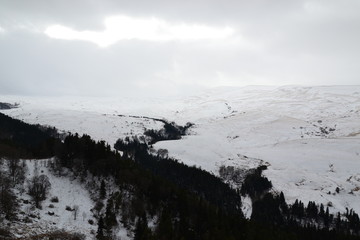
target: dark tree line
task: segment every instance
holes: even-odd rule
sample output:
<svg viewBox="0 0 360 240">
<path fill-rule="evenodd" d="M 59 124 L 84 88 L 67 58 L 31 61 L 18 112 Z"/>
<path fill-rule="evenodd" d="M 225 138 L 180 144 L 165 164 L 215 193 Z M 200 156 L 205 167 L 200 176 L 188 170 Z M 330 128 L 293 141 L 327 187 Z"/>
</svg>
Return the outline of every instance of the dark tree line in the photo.
<svg viewBox="0 0 360 240">
<path fill-rule="evenodd" d="M 121 222 L 125 226 L 136 226 L 137 238 L 146 233 L 152 239 L 217 239 L 221 236 L 239 236 L 243 234 L 241 230 L 244 220 L 239 207 L 241 203 L 239 195 L 225 184 L 219 179 L 202 170 L 188 167 L 171 160 L 160 160 L 149 155 L 143 156 L 136 151 L 135 161 L 111 150 L 104 142 L 96 142 L 90 139 L 88 135 L 79 136 L 75 134 L 67 137 L 58 152 L 58 164 L 76 171 L 88 171 L 95 176 L 106 178 L 110 176 L 114 178 L 119 191 L 109 193 L 105 211 L 99 218 L 99 224 L 98 239 L 104 239 L 111 236 L 111 228 Z M 158 219 L 155 230 L 146 227 L 145 223 L 157 215 Z M 147 158 L 146 162 L 151 163 L 149 168 L 140 164 L 140 157 Z M 232 202 L 226 198 L 232 195 L 237 199 Z M 151 169 L 159 169 L 158 173 L 153 173 Z M 165 178 L 165 172 L 173 177 Z M 80 158 L 81 169 L 74 165 L 79 164 Z M 238 228 L 231 229 L 237 222 Z M 174 179 L 178 179 L 184 182 L 175 182 Z M 175 170 L 178 165 L 180 170 Z M 165 162 L 171 162 L 170 166 Z M 217 200 L 211 196 L 217 196 Z"/>
<path fill-rule="evenodd" d="M 54 156 L 54 147 L 55 143 L 61 141 L 57 138 L 60 136 L 55 128 L 42 127 L 39 125 L 35 125 L 27 124 L 19 120 L 13 119 L 1 113 L 0 114 L 0 156 L 4 157 L 13 158 L 42 158 Z"/>
<path fill-rule="evenodd" d="M 312 201 L 310 201 L 306 206 L 302 201 L 297 200 L 292 204 L 287 204 L 283 193 L 282 192 L 278 195 L 268 192 L 272 186 L 271 182 L 266 177 L 262 176 L 262 171 L 266 169 L 266 166 L 260 166 L 251 173 L 246 176 L 241 189 L 241 194 L 249 194 L 253 202 L 253 209 L 251 219 L 259 223 L 281 226 L 294 227 L 303 227 L 309 229 L 322 229 L 323 231 L 340 232 L 346 234 L 360 235 L 360 223 L 358 214 L 353 211 L 352 209 L 343 214 L 345 218 L 341 218 L 341 214 L 338 212 L 336 219 L 334 215 L 329 213 L 329 208 L 321 204 L 319 205 Z"/>
<path fill-rule="evenodd" d="M 253 206 L 253 210 L 251 218 L 254 221 L 266 224 L 269 224 L 277 226 L 285 226 L 291 228 L 319 229 L 323 232 L 339 233 L 359 236 L 360 232 L 360 223 L 358 214 L 351 209 L 344 213 L 342 219 L 340 212 L 336 213 L 336 217 L 332 214 L 329 213 L 329 208 L 324 206 L 323 204 L 317 205 L 315 202 L 311 201 L 306 205 L 300 200 L 296 200 L 295 203 L 288 205 L 285 200 L 283 193 L 282 192 L 277 196 L 270 193 L 266 193 L 263 198 L 254 202 Z"/>
<path fill-rule="evenodd" d="M 204 170 L 186 165 L 170 158 L 166 158 L 156 155 L 150 154 L 148 150 L 150 148 L 144 143 L 140 143 L 136 138 L 128 141 L 118 140 L 115 145 L 115 148 L 120 151 L 129 152 L 135 152 L 134 158 L 135 162 L 152 173 L 165 179 L 173 183 L 182 188 L 195 193 L 225 211 L 232 212 L 239 212 L 240 215 L 241 199 L 237 191 L 231 188 L 219 178 Z"/>
</svg>

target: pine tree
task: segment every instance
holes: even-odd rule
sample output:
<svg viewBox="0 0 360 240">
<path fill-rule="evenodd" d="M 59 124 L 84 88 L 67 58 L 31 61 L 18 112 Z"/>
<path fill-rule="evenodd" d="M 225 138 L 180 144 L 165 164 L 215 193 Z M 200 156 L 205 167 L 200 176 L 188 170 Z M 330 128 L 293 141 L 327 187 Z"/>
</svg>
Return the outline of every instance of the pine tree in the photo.
<svg viewBox="0 0 360 240">
<path fill-rule="evenodd" d="M 104 227 L 104 222 L 102 216 L 100 216 L 98 223 L 98 227 L 97 234 L 96 238 L 100 240 L 104 238 L 104 231 L 103 233 Z"/>
<path fill-rule="evenodd" d="M 167 209 L 164 209 L 161 215 L 157 229 L 157 239 L 172 239 L 173 228 L 172 225 L 171 219 L 169 213 Z"/>
<path fill-rule="evenodd" d="M 324 217 L 325 215 L 324 205 L 321 203 L 320 205 L 320 209 L 319 213 L 320 217 Z"/>
<path fill-rule="evenodd" d="M 100 190 L 100 198 L 103 199 L 106 197 L 106 193 L 105 182 L 104 180 L 101 181 Z"/>
<path fill-rule="evenodd" d="M 339 229 L 341 228 L 341 217 L 340 212 L 337 213 L 336 224 L 336 228 Z"/>
<path fill-rule="evenodd" d="M 137 220 L 136 227 L 134 232 L 135 232 L 134 240 L 146 240 L 150 238 L 151 236 L 151 231 L 148 226 L 147 221 L 145 214 L 142 217 Z"/>
<path fill-rule="evenodd" d="M 106 230 L 107 235 L 110 236 L 112 231 L 112 227 L 116 225 L 117 223 L 116 217 L 113 205 L 113 202 L 111 198 L 109 198 L 107 203 L 106 208 L 104 222 Z"/>
<path fill-rule="evenodd" d="M 325 227 L 328 227 L 329 226 L 330 216 L 329 212 L 329 208 L 327 206 L 326 211 L 324 217 L 324 223 Z"/>
<path fill-rule="evenodd" d="M 280 203 L 280 207 L 284 215 L 285 213 L 285 215 L 288 214 L 288 206 L 285 200 L 285 198 L 283 192 L 281 192 L 279 198 Z"/>
</svg>

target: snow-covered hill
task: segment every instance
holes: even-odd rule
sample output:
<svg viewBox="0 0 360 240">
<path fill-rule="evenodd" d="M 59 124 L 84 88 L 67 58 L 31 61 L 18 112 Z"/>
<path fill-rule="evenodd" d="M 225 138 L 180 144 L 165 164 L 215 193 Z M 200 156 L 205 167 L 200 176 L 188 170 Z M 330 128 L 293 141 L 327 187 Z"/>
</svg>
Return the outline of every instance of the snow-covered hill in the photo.
<svg viewBox="0 0 360 240">
<path fill-rule="evenodd" d="M 36 123 L 54 126 L 61 130 L 88 134 L 98 140 L 105 140 L 112 145 L 120 137 L 142 134 L 145 129 L 160 129 L 162 122 L 133 116 L 142 116 L 167 119 L 180 124 L 191 122 L 197 124 L 191 130 L 191 134 L 178 141 L 165 141 L 157 143 L 155 147 L 169 149 L 169 155 L 175 157 L 189 165 L 196 165 L 215 174 L 219 174 L 218 169 L 222 165 L 244 168 L 252 168 L 262 164 L 267 164 L 269 169 L 263 172 L 272 181 L 275 191 L 283 191 L 287 201 L 292 202 L 299 198 L 305 202 L 310 200 L 329 205 L 331 211 L 345 211 L 346 207 L 353 208 L 356 212 L 360 212 L 360 130 L 360 86 L 287 87 L 264 87 L 255 86 L 242 88 L 221 88 L 210 90 L 194 97 L 172 99 L 110 98 L 42 98 L 11 96 L 1 96 L 1 102 L 20 103 L 19 108 L 0 111 L 29 123 Z M 338 186 L 339 192 L 335 192 Z"/>
</svg>

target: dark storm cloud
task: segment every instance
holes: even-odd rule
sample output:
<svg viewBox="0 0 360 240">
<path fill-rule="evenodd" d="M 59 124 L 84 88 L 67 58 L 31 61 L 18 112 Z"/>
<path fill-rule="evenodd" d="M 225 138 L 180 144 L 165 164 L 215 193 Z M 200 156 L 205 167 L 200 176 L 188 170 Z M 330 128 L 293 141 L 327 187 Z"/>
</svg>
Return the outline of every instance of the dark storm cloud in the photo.
<svg viewBox="0 0 360 240">
<path fill-rule="evenodd" d="M 290 1 L 286 0 L 272 1 L 259 0 L 251 1 L 217 1 L 213 0 L 173 1 L 158 0 L 152 1 L 108 1 L 88 0 L 66 1 L 42 0 L 23 1 L 17 0 L 8 1 L 0 0 L 0 63 L 2 67 L 0 73 L 0 94 L 83 94 L 100 95 L 137 92 L 141 89 L 150 89 L 165 93 L 172 93 L 193 88 L 208 86 L 262 84 L 358 84 L 360 71 L 356 64 L 360 59 L 360 14 L 360 3 L 354 0 L 346 1 Z M 198 24 L 218 29 L 230 27 L 235 31 L 232 35 L 222 40 L 164 41 L 120 40 L 104 49 L 89 41 L 72 41 L 50 38 L 44 32 L 47 27 L 54 25 L 60 25 L 76 31 L 104 32 L 104 18 L 118 15 L 144 19 L 157 18 L 173 26 L 181 24 Z"/>
</svg>

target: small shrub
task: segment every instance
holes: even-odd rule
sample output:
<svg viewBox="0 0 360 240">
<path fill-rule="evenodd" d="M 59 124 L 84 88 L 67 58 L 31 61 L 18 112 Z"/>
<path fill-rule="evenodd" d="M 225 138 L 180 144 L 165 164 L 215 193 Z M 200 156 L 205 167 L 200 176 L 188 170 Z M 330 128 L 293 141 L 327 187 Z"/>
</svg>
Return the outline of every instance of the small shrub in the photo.
<svg viewBox="0 0 360 240">
<path fill-rule="evenodd" d="M 58 203 L 59 201 L 58 197 L 56 196 L 55 196 L 51 198 L 51 202 L 54 203 Z"/>
<path fill-rule="evenodd" d="M 55 205 L 51 204 L 47 207 L 52 208 L 54 208 L 54 206 Z"/>
<path fill-rule="evenodd" d="M 92 225 L 94 224 L 94 221 L 91 219 L 89 219 L 88 222 L 91 226 Z"/>
<path fill-rule="evenodd" d="M 73 210 L 70 206 L 66 206 L 65 209 L 65 210 L 69 211 L 73 211 Z"/>
<path fill-rule="evenodd" d="M 23 220 L 24 223 L 32 223 L 33 222 L 29 217 L 25 217 Z"/>
</svg>

